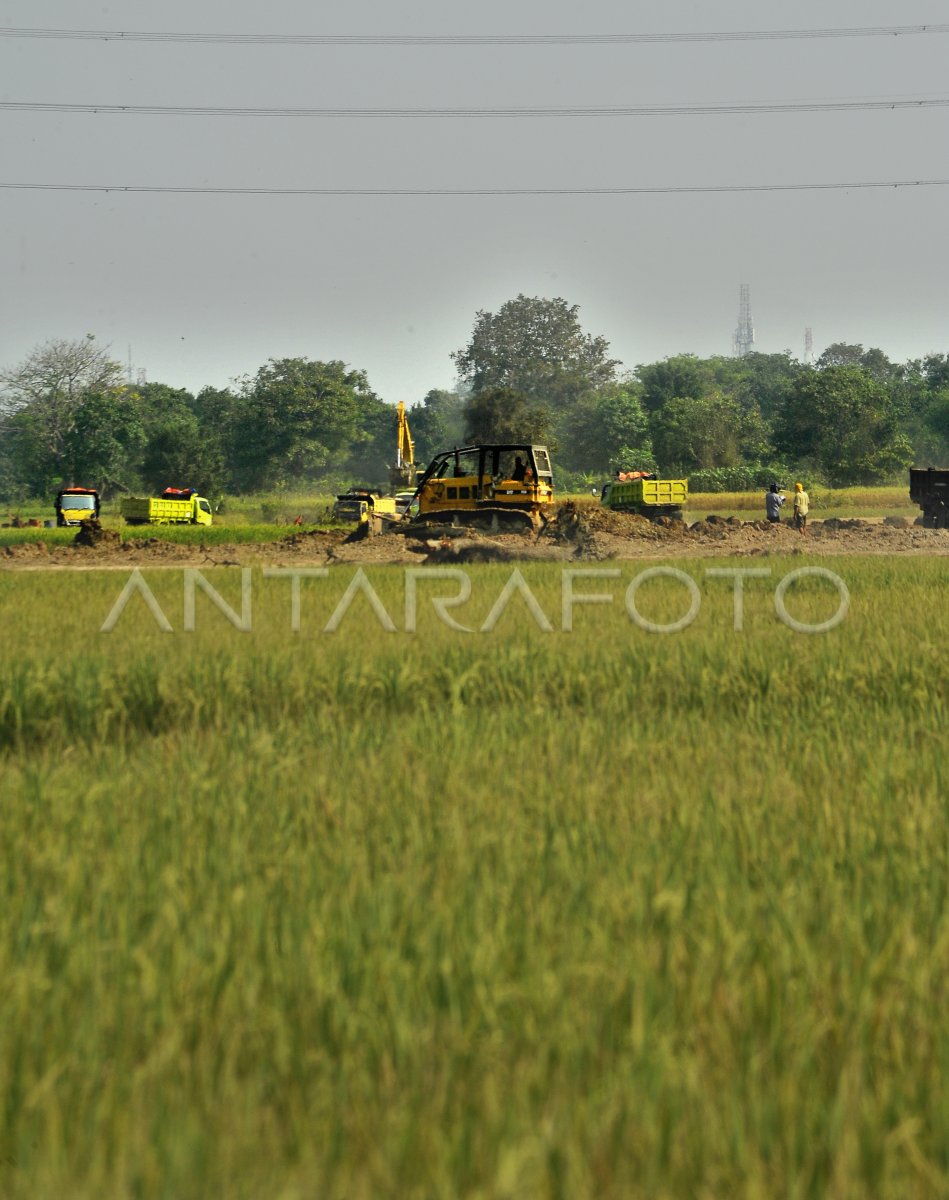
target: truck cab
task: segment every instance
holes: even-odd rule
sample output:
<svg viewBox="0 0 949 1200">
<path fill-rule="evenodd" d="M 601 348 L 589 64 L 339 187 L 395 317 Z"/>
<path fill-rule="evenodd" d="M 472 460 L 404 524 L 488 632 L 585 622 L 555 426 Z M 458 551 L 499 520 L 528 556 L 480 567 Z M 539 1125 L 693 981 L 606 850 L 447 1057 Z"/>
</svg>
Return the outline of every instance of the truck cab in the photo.
<svg viewBox="0 0 949 1200">
<path fill-rule="evenodd" d="M 82 488 L 63 488 L 56 494 L 55 509 L 57 526 L 77 526 L 86 521 L 98 519 L 100 511 L 100 499 L 97 490 Z"/>
</svg>

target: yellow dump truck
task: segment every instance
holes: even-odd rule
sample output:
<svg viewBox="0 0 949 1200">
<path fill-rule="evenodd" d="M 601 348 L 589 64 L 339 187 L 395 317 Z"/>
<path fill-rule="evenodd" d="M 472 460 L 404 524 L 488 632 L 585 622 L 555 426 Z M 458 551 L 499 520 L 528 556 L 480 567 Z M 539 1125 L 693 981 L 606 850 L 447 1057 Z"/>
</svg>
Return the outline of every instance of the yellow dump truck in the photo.
<svg viewBox="0 0 949 1200">
<path fill-rule="evenodd" d="M 212 515 L 210 503 L 191 489 L 168 488 L 158 497 L 128 497 L 121 500 L 120 507 L 121 515 L 128 524 L 136 525 L 149 524 L 181 524 L 212 525 Z"/>
<path fill-rule="evenodd" d="M 57 493 L 55 508 L 57 526 L 76 526 L 86 521 L 98 519 L 100 508 L 100 499 L 97 490 L 82 488 L 63 488 Z"/>
<path fill-rule="evenodd" d="M 668 480 L 645 475 L 636 478 L 611 480 L 604 485 L 601 496 L 601 503 L 612 510 L 632 512 L 651 518 L 662 516 L 681 518 L 688 499 L 688 481 L 684 479 Z"/>
<path fill-rule="evenodd" d="M 368 488 L 353 488 L 346 492 L 337 496 L 333 512 L 334 518 L 339 521 L 353 524 L 358 527 L 365 527 L 366 533 L 380 533 L 386 523 L 397 519 L 398 513 L 396 497 L 382 496 Z"/>
</svg>

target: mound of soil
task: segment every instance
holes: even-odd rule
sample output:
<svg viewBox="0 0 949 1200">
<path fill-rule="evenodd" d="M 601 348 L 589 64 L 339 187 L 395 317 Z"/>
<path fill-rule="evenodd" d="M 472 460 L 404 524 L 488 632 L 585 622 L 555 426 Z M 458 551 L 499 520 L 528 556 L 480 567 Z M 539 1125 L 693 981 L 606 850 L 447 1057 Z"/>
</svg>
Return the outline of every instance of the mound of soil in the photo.
<svg viewBox="0 0 949 1200">
<path fill-rule="evenodd" d="M 108 529 L 103 527 L 97 519 L 82 522 L 72 545 L 77 547 L 99 549 L 117 549 L 121 543 L 121 534 L 116 530 Z"/>
<path fill-rule="evenodd" d="M 591 506 L 583 509 L 582 516 L 588 527 L 593 533 L 606 533 L 622 537 L 644 537 L 655 539 L 661 536 L 658 532 L 659 528 L 647 519 L 636 514 L 617 512 L 601 507 Z"/>
<path fill-rule="evenodd" d="M 819 525 L 825 531 L 832 531 L 856 529 L 862 529 L 871 527 L 872 523 L 864 519 L 858 518 L 835 518 L 831 517 L 826 519 L 821 522 L 811 522 L 811 527 L 815 528 Z"/>
<path fill-rule="evenodd" d="M 303 550 L 310 552 L 322 552 L 327 553 L 333 547 L 340 545 L 349 540 L 351 535 L 345 530 L 341 529 L 327 530 L 316 529 L 312 530 L 303 530 L 290 534 L 275 545 L 296 551 Z"/>
<path fill-rule="evenodd" d="M 457 564 L 481 562 L 497 562 L 514 561 L 523 558 L 523 548 L 517 544 L 506 544 L 496 539 L 473 537 L 464 538 L 430 539 L 410 547 L 424 556 L 424 562 L 435 564 Z"/>
<path fill-rule="evenodd" d="M 45 559 L 49 557 L 49 549 L 46 543 L 42 542 L 23 543 L 5 546 L 2 551 L 5 558 L 25 560 Z"/>
</svg>

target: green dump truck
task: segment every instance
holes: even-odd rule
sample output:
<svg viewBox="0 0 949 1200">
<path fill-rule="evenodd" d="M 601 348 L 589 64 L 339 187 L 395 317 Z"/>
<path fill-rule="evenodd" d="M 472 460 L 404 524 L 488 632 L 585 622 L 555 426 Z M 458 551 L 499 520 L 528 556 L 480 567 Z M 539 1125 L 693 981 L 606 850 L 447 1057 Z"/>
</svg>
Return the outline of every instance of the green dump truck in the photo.
<svg viewBox="0 0 949 1200">
<path fill-rule="evenodd" d="M 663 516 L 681 518 L 688 499 L 688 481 L 684 479 L 667 480 L 643 475 L 636 478 L 620 478 L 608 481 L 603 487 L 601 495 L 602 505 L 615 511 L 631 512 L 653 519 Z"/>
<path fill-rule="evenodd" d="M 159 497 L 127 497 L 120 501 L 120 512 L 126 523 L 133 525 L 149 524 L 153 525 L 180 524 L 212 525 L 212 513 L 210 503 L 193 489 L 168 488 Z"/>
</svg>

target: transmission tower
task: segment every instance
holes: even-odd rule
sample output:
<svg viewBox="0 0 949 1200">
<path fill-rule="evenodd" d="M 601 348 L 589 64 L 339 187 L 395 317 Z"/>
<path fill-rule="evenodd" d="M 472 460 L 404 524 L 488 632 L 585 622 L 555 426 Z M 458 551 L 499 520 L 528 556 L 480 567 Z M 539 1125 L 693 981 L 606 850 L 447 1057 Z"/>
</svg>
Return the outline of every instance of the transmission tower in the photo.
<svg viewBox="0 0 949 1200">
<path fill-rule="evenodd" d="M 733 337 L 733 351 L 736 357 L 743 357 L 753 351 L 755 340 L 755 332 L 751 316 L 750 303 L 750 286 L 742 283 L 739 288 L 739 311 L 738 324 Z"/>
<path fill-rule="evenodd" d="M 811 327 L 806 327 L 804 333 L 804 363 L 808 365 L 812 364 L 814 359 L 813 350 L 813 340 Z"/>
</svg>

